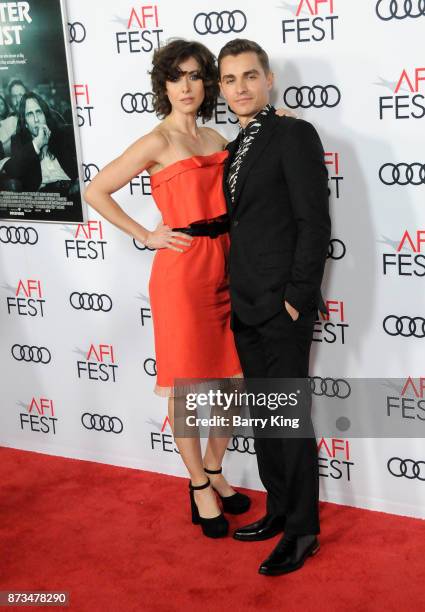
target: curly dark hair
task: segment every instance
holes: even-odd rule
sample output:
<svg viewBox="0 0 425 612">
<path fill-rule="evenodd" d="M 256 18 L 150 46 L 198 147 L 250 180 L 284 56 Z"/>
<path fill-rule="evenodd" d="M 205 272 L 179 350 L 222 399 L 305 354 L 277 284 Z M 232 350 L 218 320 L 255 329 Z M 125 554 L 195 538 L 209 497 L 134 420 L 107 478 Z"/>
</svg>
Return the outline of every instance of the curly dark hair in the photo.
<svg viewBox="0 0 425 612">
<path fill-rule="evenodd" d="M 218 79 L 218 73 L 216 65 L 216 59 L 209 49 L 199 42 L 180 39 L 174 39 L 166 45 L 154 51 L 152 63 L 153 67 L 150 73 L 154 98 L 153 106 L 158 118 L 163 118 L 170 114 L 172 108 L 166 93 L 166 81 L 178 78 L 180 74 L 179 64 L 192 57 L 199 63 L 201 77 L 203 81 L 205 93 L 204 99 L 197 112 L 197 116 L 202 118 L 203 123 L 211 119 L 217 100 L 219 92 Z"/>
</svg>

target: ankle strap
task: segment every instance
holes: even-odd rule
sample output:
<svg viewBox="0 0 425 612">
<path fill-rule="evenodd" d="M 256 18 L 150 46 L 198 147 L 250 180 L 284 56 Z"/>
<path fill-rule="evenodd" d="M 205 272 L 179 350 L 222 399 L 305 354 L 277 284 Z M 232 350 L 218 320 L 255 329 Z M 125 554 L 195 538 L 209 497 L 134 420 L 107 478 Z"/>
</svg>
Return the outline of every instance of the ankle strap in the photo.
<svg viewBox="0 0 425 612">
<path fill-rule="evenodd" d="M 210 470 L 206 468 L 204 468 L 204 472 L 208 474 L 221 474 L 222 472 L 222 467 L 218 468 L 220 469 L 214 470 Z"/>
<path fill-rule="evenodd" d="M 189 488 L 192 490 L 201 490 L 207 488 L 210 484 L 210 480 L 207 476 L 207 482 L 201 485 L 193 485 L 191 481 L 189 481 Z"/>
</svg>

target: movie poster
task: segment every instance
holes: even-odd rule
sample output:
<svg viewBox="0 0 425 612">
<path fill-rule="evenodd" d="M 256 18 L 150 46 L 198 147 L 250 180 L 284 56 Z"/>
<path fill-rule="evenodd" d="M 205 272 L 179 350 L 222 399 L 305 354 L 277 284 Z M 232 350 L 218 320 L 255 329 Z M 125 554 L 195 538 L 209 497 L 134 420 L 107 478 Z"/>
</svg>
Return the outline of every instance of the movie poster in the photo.
<svg viewBox="0 0 425 612">
<path fill-rule="evenodd" d="M 72 78 L 69 58 L 67 54 L 67 23 L 64 4 L 61 0 L 28 0 L 30 1 L 0 2 L 0 219 L 60 222 L 83 222 L 86 210 L 81 198 L 80 155 L 77 125 L 71 101 L 71 88 Z"/>
</svg>

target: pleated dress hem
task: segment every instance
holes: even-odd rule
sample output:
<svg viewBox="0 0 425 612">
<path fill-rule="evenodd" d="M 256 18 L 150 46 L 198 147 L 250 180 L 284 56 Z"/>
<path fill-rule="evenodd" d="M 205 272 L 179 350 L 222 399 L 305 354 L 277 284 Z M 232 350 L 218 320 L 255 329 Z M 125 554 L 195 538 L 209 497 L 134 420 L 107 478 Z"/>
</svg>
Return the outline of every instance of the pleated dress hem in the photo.
<svg viewBox="0 0 425 612">
<path fill-rule="evenodd" d="M 161 397 L 183 397 L 188 393 L 193 392 L 196 388 L 200 389 L 205 387 L 206 383 L 201 380 L 200 378 L 199 382 L 195 382 L 188 385 L 176 387 L 174 386 L 162 386 L 155 383 L 154 390 L 155 394 Z M 243 372 L 239 371 L 238 373 L 227 376 L 221 376 L 220 379 L 243 378 Z M 211 380 L 217 380 L 216 378 Z"/>
</svg>

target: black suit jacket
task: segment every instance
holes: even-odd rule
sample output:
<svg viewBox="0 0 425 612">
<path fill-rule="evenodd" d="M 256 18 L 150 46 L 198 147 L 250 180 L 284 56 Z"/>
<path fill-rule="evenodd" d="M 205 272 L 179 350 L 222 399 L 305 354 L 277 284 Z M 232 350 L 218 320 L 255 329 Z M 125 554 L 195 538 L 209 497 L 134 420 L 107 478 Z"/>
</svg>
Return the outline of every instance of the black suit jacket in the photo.
<svg viewBox="0 0 425 612">
<path fill-rule="evenodd" d="M 8 177 L 21 180 L 23 191 L 38 191 L 41 184 L 42 178 L 41 163 L 32 143 L 32 139 L 24 140 L 20 134 L 16 134 L 12 137 L 11 144 L 11 159 L 5 164 L 4 169 Z M 78 167 L 76 157 L 74 135 L 72 126 L 64 125 L 58 127 L 51 136 L 49 142 L 49 149 L 54 152 L 59 163 L 67 175 L 73 180 L 78 177 Z"/>
<path fill-rule="evenodd" d="M 232 314 L 236 312 L 240 319 L 250 325 L 257 325 L 271 317 L 281 309 L 285 299 L 302 314 L 319 309 L 326 312 L 320 288 L 329 245 L 331 227 L 328 198 L 328 176 L 322 144 L 314 126 L 305 120 L 277 116 L 272 110 L 266 117 L 242 164 L 237 181 L 235 199 L 232 204 L 227 183 L 228 170 L 239 141 L 239 137 L 227 146 L 230 153 L 225 165 L 223 187 L 231 220 L 229 265 Z"/>
</svg>

